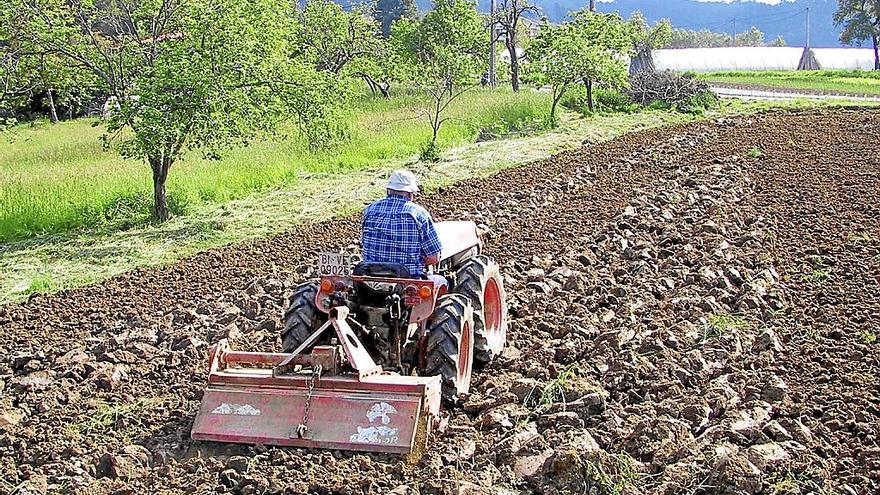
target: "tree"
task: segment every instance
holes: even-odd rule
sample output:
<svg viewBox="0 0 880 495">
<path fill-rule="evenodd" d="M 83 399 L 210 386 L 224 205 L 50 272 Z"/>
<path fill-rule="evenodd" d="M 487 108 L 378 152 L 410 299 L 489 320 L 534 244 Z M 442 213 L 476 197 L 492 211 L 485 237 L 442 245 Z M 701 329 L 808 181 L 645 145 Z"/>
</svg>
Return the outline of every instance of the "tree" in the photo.
<svg viewBox="0 0 880 495">
<path fill-rule="evenodd" d="M 652 26 L 650 26 L 641 11 L 634 11 L 628 21 L 633 36 L 634 48 L 636 54 L 640 54 L 650 52 L 651 50 L 664 48 L 670 44 L 672 40 L 672 23 L 667 19 L 662 19 Z"/>
<path fill-rule="evenodd" d="M 670 21 L 666 19 L 662 19 L 652 26 L 648 24 L 647 20 L 640 11 L 634 11 L 628 22 L 633 38 L 633 51 L 634 55 L 632 63 L 640 70 L 654 71 L 654 67 L 651 55 L 652 50 L 663 48 L 671 42 L 672 36 L 672 26 Z"/>
<path fill-rule="evenodd" d="M 102 80 L 112 95 L 122 98 L 128 94 L 133 81 L 145 67 L 151 66 L 158 54 L 160 45 L 167 39 L 181 34 L 177 20 L 184 7 L 182 0 L 9 0 L 12 9 L 20 13 L 22 26 L 18 33 L 22 42 L 29 43 L 38 53 L 55 55 L 71 67 L 89 71 Z"/>
<path fill-rule="evenodd" d="M 749 30 L 736 35 L 736 46 L 748 46 L 757 47 L 766 46 L 764 33 L 753 25 Z"/>
<path fill-rule="evenodd" d="M 296 39 L 287 2 L 283 0 L 189 0 L 175 7 L 175 17 L 179 35 L 166 37 L 153 53 L 152 60 L 130 83 L 137 88 L 137 99 L 122 99 L 122 108 L 110 119 L 105 142 L 109 144 L 116 138 L 121 138 L 120 151 L 126 157 L 143 159 L 150 165 L 153 175 L 154 217 L 162 222 L 169 217 L 165 187 L 170 168 L 187 150 L 200 149 L 209 157 L 216 157 L 222 149 L 233 144 L 243 145 L 258 137 L 272 134 L 280 123 L 294 117 L 312 142 L 320 141 L 323 131 L 332 130 L 332 112 L 335 92 L 334 79 L 329 73 L 316 70 L 309 60 L 290 58 Z"/>
<path fill-rule="evenodd" d="M 510 58 L 510 65 L 511 83 L 513 91 L 519 91 L 520 86 L 519 65 L 519 57 L 517 51 L 519 44 L 518 37 L 521 17 L 527 13 L 538 14 L 538 9 L 527 0 L 500 0 L 494 21 L 500 28 L 498 36 L 504 38 L 504 43 Z"/>
<path fill-rule="evenodd" d="M 402 19 L 394 23 L 391 42 L 400 62 L 400 71 L 429 97 L 429 104 L 424 113 L 432 126 L 432 138 L 422 156 L 436 158 L 437 140 L 440 127 L 447 120 L 442 114 L 454 100 L 479 83 L 479 76 L 484 70 L 488 52 L 484 21 L 476 10 L 476 4 L 468 0 L 438 0 L 433 9 L 427 13 L 421 21 Z"/>
<path fill-rule="evenodd" d="M 559 102 L 571 85 L 581 82 L 585 84 L 588 92 L 588 103 L 590 110 L 594 109 L 592 97 L 592 82 L 601 82 L 610 87 L 621 87 L 626 84 L 627 70 L 627 56 L 631 51 L 633 36 L 630 28 L 618 14 L 596 13 L 583 10 L 570 14 L 573 21 L 555 26 L 545 23 L 530 47 L 529 57 L 533 66 L 539 73 L 541 82 L 551 85 L 552 91 L 550 119 L 552 125 L 557 123 L 556 110 Z"/>
<path fill-rule="evenodd" d="M 840 41 L 847 45 L 860 45 L 866 40 L 870 39 L 873 45 L 875 62 L 874 69 L 880 71 L 880 48 L 878 44 L 880 40 L 880 0 L 838 0 L 838 7 L 833 17 L 836 26 L 843 26 L 843 30 L 840 36 Z"/>
<path fill-rule="evenodd" d="M 576 68 L 578 46 L 572 25 L 568 23 L 557 25 L 551 25 L 545 20 L 544 24 L 531 44 L 527 55 L 539 83 L 551 85 L 552 94 L 550 114 L 549 120 L 554 127 L 557 123 L 556 110 L 559 102 L 570 85 L 578 81 L 579 74 Z"/>
<path fill-rule="evenodd" d="M 415 19 L 417 12 L 416 4 L 414 0 L 377 0 L 374 12 L 374 17 L 380 24 L 382 34 L 384 38 L 389 38 L 391 34 L 393 22 L 399 19 Z"/>
<path fill-rule="evenodd" d="M 696 30 L 672 29 L 671 38 L 668 48 L 695 48 L 726 47 L 734 45 L 734 38 L 728 33 L 720 33 L 711 31 L 707 29 Z M 763 32 L 753 26 L 749 29 L 736 34 L 735 46 L 786 46 L 785 40 L 781 35 L 767 43 Z"/>
<path fill-rule="evenodd" d="M 380 42 L 379 35 L 379 24 L 363 8 L 359 7 L 347 12 L 338 4 L 328 0 L 310 0 L 299 15 L 300 21 L 296 26 L 298 30 L 298 38 L 305 56 L 314 61 L 316 69 L 338 74 L 349 64 L 362 58 L 375 56 Z"/>
<path fill-rule="evenodd" d="M 578 69 L 580 79 L 585 85 L 589 110 L 594 111 L 592 88 L 594 82 L 601 82 L 610 88 L 621 88 L 626 84 L 627 70 L 626 59 L 632 55 L 633 35 L 632 26 L 624 22 L 618 13 L 599 13 L 583 10 L 571 14 L 580 51 L 579 62 L 574 66 Z"/>
<path fill-rule="evenodd" d="M 787 46 L 787 43 L 783 36 L 779 35 L 768 43 L 767 42 L 767 46 L 776 47 L 783 47 Z"/>
</svg>

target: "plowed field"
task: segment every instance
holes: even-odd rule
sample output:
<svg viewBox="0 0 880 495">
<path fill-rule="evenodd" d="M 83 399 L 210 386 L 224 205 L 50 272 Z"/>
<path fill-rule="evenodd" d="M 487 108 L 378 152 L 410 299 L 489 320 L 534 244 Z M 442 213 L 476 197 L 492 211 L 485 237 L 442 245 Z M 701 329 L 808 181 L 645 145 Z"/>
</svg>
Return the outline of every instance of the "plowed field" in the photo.
<svg viewBox="0 0 880 495">
<path fill-rule="evenodd" d="M 416 466 L 393 457 L 277 448 L 194 444 L 188 438 L 205 379 L 208 344 L 227 336 L 238 349 L 278 350 L 280 316 L 293 287 L 306 279 L 316 251 L 346 248 L 357 241 L 358 217 L 305 226 L 279 237 L 207 252 L 166 267 L 136 271 L 96 285 L 0 307 L 0 492 L 33 493 L 457 493 L 656 493 L 871 494 L 880 492 L 880 262 L 880 110 L 832 110 L 730 118 L 637 133 L 437 192 L 421 201 L 438 219 L 472 219 L 487 228 L 487 251 L 502 264 L 512 317 L 508 348 L 499 360 L 475 375 L 470 397 L 450 414 L 449 428 Z"/>
</svg>

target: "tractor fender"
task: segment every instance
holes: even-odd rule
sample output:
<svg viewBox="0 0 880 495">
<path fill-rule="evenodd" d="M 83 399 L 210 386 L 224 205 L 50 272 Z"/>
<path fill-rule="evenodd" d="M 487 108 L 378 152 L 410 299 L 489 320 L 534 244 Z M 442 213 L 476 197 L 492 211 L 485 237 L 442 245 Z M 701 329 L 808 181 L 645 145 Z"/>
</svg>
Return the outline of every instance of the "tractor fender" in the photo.
<svg viewBox="0 0 880 495">
<path fill-rule="evenodd" d="M 474 249 L 477 255 L 481 250 L 482 244 L 476 224 L 471 221 L 445 221 L 445 222 L 435 222 L 435 229 L 441 244 L 440 263 L 452 259 L 458 255 Z"/>
</svg>

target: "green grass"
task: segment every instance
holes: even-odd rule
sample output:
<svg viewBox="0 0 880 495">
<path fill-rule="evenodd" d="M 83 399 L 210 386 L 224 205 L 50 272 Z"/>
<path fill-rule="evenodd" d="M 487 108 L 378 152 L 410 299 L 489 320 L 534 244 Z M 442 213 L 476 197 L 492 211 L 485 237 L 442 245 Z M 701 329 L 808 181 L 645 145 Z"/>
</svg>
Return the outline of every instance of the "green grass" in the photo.
<svg viewBox="0 0 880 495">
<path fill-rule="evenodd" d="M 78 120 L 52 125 L 42 121 L 13 128 L 7 140 L 0 141 L 0 242 L 84 227 L 119 230 L 148 221 L 152 197 L 150 169 L 143 162 L 122 159 L 115 151 L 102 149 L 98 139 L 104 131 L 98 120 Z M 293 127 L 286 128 L 286 139 L 258 142 L 242 149 L 229 150 L 220 160 L 208 160 L 193 151 L 172 167 L 167 184 L 171 210 L 177 214 L 186 214 L 198 205 L 227 202 L 259 191 L 296 183 L 308 176 L 362 170 L 382 161 L 413 156 L 430 137 L 430 128 L 425 118 L 417 115 L 422 99 L 405 95 L 390 99 L 360 97 L 349 106 L 345 117 L 351 124 L 351 137 L 345 142 L 317 151 L 311 150 Z M 473 90 L 453 103 L 447 113 L 451 119 L 441 128 L 439 145 L 442 150 L 466 142 L 544 129 L 549 100 L 548 93 L 524 91 L 517 94 L 504 90 Z"/>
<path fill-rule="evenodd" d="M 816 283 L 820 284 L 825 282 L 830 278 L 830 274 L 828 270 L 824 269 L 816 269 L 811 272 L 802 275 L 802 280 L 806 282 Z"/>
<path fill-rule="evenodd" d="M 96 410 L 88 417 L 82 421 L 68 425 L 66 429 L 69 435 L 76 437 L 83 435 L 89 436 L 104 433 L 112 429 L 126 436 L 135 436 L 140 433 L 141 421 L 138 419 L 142 412 L 149 408 L 155 407 L 160 404 L 160 400 L 155 398 L 140 398 L 135 400 L 115 405 L 100 402 Z"/>
<path fill-rule="evenodd" d="M 748 322 L 739 316 L 727 314 L 713 314 L 708 317 L 707 325 L 706 323 L 703 333 L 703 341 L 713 337 L 717 337 L 730 331 L 744 329 L 749 326 Z"/>
<path fill-rule="evenodd" d="M 759 148 L 755 146 L 750 149 L 748 153 L 748 156 L 752 158 L 758 158 L 764 155 L 763 154 L 760 148 Z"/>
<path fill-rule="evenodd" d="M 567 367 L 558 374 L 557 377 L 547 383 L 542 392 L 538 401 L 538 406 L 547 406 L 559 402 L 565 403 L 565 393 L 568 388 L 571 381 L 577 378 L 578 370 L 577 365 L 574 364 Z"/>
<path fill-rule="evenodd" d="M 796 89 L 846 94 L 869 95 L 880 95 L 880 71 L 840 70 L 820 70 L 818 71 L 740 71 L 718 72 L 699 74 L 698 77 L 709 82 L 744 85 L 761 86 L 771 88 Z"/>
</svg>

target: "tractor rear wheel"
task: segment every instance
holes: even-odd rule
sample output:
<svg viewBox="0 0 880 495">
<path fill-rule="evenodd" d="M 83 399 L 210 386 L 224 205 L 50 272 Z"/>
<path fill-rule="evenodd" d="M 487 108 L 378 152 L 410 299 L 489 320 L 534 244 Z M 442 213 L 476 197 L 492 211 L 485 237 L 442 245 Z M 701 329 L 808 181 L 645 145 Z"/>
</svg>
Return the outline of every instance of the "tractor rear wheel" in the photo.
<svg viewBox="0 0 880 495">
<path fill-rule="evenodd" d="M 506 342 L 507 322 L 507 309 L 505 301 L 505 295 L 502 278 L 499 267 L 496 262 L 487 256 L 481 255 L 472 258 L 463 264 L 456 274 L 455 292 L 467 296 L 473 305 L 474 311 L 474 335 L 475 359 L 480 364 L 486 364 L 495 359 L 502 352 Z"/>
<path fill-rule="evenodd" d="M 428 325 L 425 375 L 440 375 L 442 380 L 442 397 L 444 401 L 454 404 L 458 402 L 461 395 L 469 391 L 473 361 L 474 340 L 473 323 L 473 309 L 467 298 L 457 294 L 449 294 L 438 298 L 433 317 Z"/>
<path fill-rule="evenodd" d="M 291 297 L 289 306 L 284 315 L 284 326 L 281 334 L 282 342 L 282 352 L 290 353 L 301 345 L 318 327 L 322 323 L 319 319 L 323 314 L 319 312 L 315 304 L 315 299 L 319 288 L 315 282 L 299 285 Z"/>
</svg>

